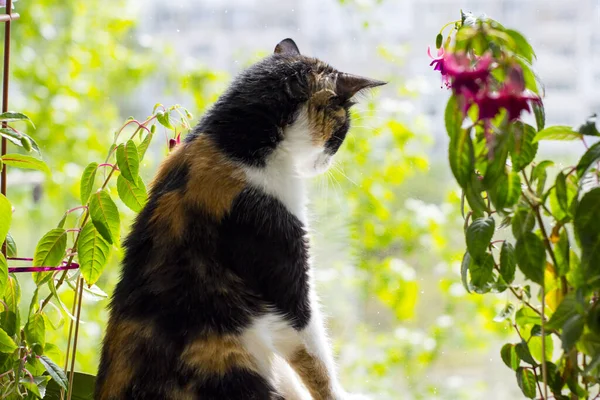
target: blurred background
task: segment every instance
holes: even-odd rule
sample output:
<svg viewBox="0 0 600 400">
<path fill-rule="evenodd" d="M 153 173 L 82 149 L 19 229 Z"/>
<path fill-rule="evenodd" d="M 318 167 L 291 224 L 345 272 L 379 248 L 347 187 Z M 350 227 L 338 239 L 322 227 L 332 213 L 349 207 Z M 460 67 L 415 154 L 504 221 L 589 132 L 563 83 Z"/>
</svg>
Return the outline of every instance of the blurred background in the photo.
<svg viewBox="0 0 600 400">
<path fill-rule="evenodd" d="M 508 294 L 481 296 L 467 294 L 460 283 L 460 262 L 464 248 L 459 194 L 447 165 L 443 112 L 448 93 L 429 66 L 428 49 L 443 24 L 460 18 L 460 9 L 485 14 L 524 33 L 537 51 L 536 70 L 544 84 L 547 119 L 550 124 L 578 125 L 591 113 L 600 111 L 600 2 L 596 0 L 355 0 L 112 0 L 108 2 L 68 0 L 18 0 L 14 10 L 22 15 L 14 25 L 10 108 L 28 114 L 38 127 L 28 132 L 38 140 L 45 160 L 54 171 L 51 181 L 34 172 L 9 171 L 9 198 L 15 206 L 12 231 L 21 255 L 31 255 L 41 234 L 57 224 L 65 210 L 78 205 L 79 177 L 87 163 L 104 159 L 114 132 L 129 115 L 143 119 L 156 103 L 185 105 L 197 120 L 239 70 L 270 53 L 279 40 L 292 36 L 304 54 L 318 57 L 345 71 L 390 81 L 389 85 L 364 97 L 354 112 L 354 126 L 331 172 L 312 181 L 312 221 L 318 284 L 339 362 L 342 381 L 347 390 L 372 394 L 374 399 L 521 399 L 513 372 L 502 363 L 499 354 L 502 343 L 517 340 L 507 323 L 494 322 L 495 315 L 506 304 Z M 104 296 L 85 294 L 81 340 L 78 346 L 78 369 L 95 374 L 107 315 Z M 583 151 L 581 144 L 540 147 L 540 152 L 553 158 L 559 166 Z M 166 152 L 165 141 L 157 137 L 142 173 L 148 183 Z M 119 274 L 120 252 L 113 251 L 110 264 L 97 286 L 110 295 Z M 24 299 L 30 297 L 34 285 L 26 275 L 20 276 Z M 64 349 L 67 323 L 53 333 L 55 343 Z M 127 210 L 129 218 L 121 222 L 125 233 L 134 214 Z M 65 304 L 71 304 L 71 290 L 61 293 Z"/>
</svg>

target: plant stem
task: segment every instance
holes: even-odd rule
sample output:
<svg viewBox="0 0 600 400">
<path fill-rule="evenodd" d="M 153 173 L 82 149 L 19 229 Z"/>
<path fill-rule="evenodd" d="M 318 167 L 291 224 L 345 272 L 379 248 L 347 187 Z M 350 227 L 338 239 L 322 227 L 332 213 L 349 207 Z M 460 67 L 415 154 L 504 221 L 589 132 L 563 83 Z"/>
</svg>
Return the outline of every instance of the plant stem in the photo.
<svg viewBox="0 0 600 400">
<path fill-rule="evenodd" d="M 532 370 L 534 374 L 536 382 L 536 384 L 540 393 L 541 399 L 542 400 L 547 399 L 547 393 L 545 396 L 541 388 L 539 382 L 537 373 L 535 368 L 532 368 Z"/>
<path fill-rule="evenodd" d="M 72 334 L 73 330 L 73 326 L 74 322 L 73 319 L 70 319 L 70 322 L 68 338 L 66 355 L 65 360 L 65 365 L 64 369 L 65 375 L 68 371 L 68 363 L 70 351 Z M 75 291 L 73 299 L 73 304 L 71 314 L 74 315 L 76 311 L 77 305 L 77 294 Z M 61 400 L 63 400 L 65 392 L 64 393 L 64 388 L 61 388 Z"/>
<path fill-rule="evenodd" d="M 542 350 L 542 375 L 544 387 L 544 396 L 548 398 L 547 389 L 547 372 L 545 356 L 545 283 L 545 279 L 542 279 L 541 290 L 541 301 L 542 305 L 541 316 Z M 539 208 L 539 204 L 535 204 L 529 203 L 532 207 L 536 217 L 543 239 L 546 249 L 549 254 L 556 270 L 558 264 L 547 233 Z M 524 171 L 523 170 L 522 175 L 530 191 L 531 191 L 530 183 Z M 529 199 L 525 196 L 528 203 Z"/>
<path fill-rule="evenodd" d="M 78 340 L 79 330 L 81 311 L 82 298 L 84 279 L 80 275 L 79 280 L 78 289 L 76 293 L 78 297 L 77 314 L 75 324 L 75 330 L 73 344 L 73 351 L 71 361 L 71 369 L 69 379 L 68 391 L 67 396 L 67 400 L 71 400 L 74 375 L 75 371 L 74 370 L 77 351 L 77 344 Z"/>
<path fill-rule="evenodd" d="M 542 376 L 544 388 L 544 397 L 548 398 L 547 372 L 546 359 L 546 347 L 545 324 L 545 283 L 546 282 L 542 281 L 541 294 L 542 311 L 541 312 L 541 329 L 542 341 L 541 345 L 542 349 L 542 363 L 541 367 L 542 371 Z"/>
</svg>

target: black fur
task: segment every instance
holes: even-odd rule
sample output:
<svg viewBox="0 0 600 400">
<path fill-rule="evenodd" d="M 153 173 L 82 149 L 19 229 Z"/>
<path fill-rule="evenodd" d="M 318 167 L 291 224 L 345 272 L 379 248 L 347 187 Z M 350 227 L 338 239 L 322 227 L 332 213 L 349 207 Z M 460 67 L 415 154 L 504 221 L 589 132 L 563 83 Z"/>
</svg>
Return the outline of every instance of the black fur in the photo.
<svg viewBox="0 0 600 400">
<path fill-rule="evenodd" d="M 263 377 L 244 369 L 231 370 L 223 377 L 200 375 L 182 364 L 179 358 L 183 350 L 193 341 L 210 335 L 241 334 L 257 316 L 274 311 L 286 318 L 295 329 L 300 330 L 308 324 L 311 314 L 309 306 L 308 249 L 304 226 L 279 200 L 248 185 L 235 198 L 228 213 L 221 218 L 191 201 L 176 205 L 186 216 L 182 234 L 170 238 L 153 223 L 161 196 L 174 193 L 185 200 L 191 173 L 190 164 L 174 163 L 161 180 L 154 183 L 147 204 L 137 217 L 124 244 L 125 254 L 121 279 L 114 291 L 111 303 L 111 322 L 135 321 L 142 326 L 152 326 L 152 339 L 132 338 L 134 344 L 132 362 L 133 377 L 118 399 L 169 399 L 174 388 L 192 387 L 199 399 L 282 399 Z M 296 118 L 299 106 L 310 98 L 310 73 L 334 73 L 334 69 L 324 63 L 298 55 L 289 43 L 284 43 L 282 53 L 272 55 L 242 73 L 206 114 L 182 145 L 190 147 L 205 134 L 228 158 L 261 168 L 283 138 L 283 128 Z M 337 152 L 349 127 L 348 98 L 333 99 L 346 109 L 346 122 L 337 128 L 324 147 L 331 154 Z M 111 337 L 106 337 L 97 379 L 97 399 L 107 378 L 107 371 L 114 362 L 115 353 L 109 353 Z"/>
<path fill-rule="evenodd" d="M 206 114 L 186 140 L 190 141 L 202 133 L 212 137 L 223 151 L 233 158 L 254 166 L 264 166 L 266 158 L 283 138 L 283 127 L 293 122 L 300 104 L 308 100 L 309 92 L 309 83 L 307 78 L 310 72 L 319 67 L 324 72 L 335 72 L 333 68 L 324 64 L 315 64 L 313 59 L 292 56 L 288 53 L 275 54 L 252 66 L 238 76 L 229 88 Z"/>
</svg>

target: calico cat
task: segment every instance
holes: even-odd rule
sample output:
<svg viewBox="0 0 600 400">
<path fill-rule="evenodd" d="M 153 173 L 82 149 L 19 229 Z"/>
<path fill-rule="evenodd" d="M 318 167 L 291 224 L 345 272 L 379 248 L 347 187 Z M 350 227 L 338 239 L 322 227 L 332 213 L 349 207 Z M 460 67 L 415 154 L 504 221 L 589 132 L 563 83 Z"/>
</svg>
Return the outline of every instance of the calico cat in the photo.
<svg viewBox="0 0 600 400">
<path fill-rule="evenodd" d="M 96 400 L 136 399 L 285 400 L 304 398 L 307 390 L 314 400 L 345 400 L 351 398 L 339 386 L 313 284 L 307 235 L 306 197 L 303 179 L 326 170 L 345 139 L 350 123 L 349 112 L 354 94 L 385 83 L 343 73 L 321 61 L 301 55 L 292 39 L 285 39 L 276 46 L 275 53 L 241 73 L 187 137 L 163 162 L 150 190 L 148 203 L 137 217 L 124 244 L 125 254 L 121 279 L 114 291 L 97 379 Z M 293 380 L 300 377 L 303 387 Z"/>
</svg>

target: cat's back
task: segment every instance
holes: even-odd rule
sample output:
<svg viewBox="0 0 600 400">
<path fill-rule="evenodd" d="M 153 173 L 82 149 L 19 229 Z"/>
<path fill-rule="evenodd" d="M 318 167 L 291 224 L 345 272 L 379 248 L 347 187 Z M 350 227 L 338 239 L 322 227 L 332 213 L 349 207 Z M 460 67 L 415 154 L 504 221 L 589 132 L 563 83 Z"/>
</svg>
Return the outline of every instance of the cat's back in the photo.
<svg viewBox="0 0 600 400">
<path fill-rule="evenodd" d="M 232 398 L 251 398 L 233 393 L 243 387 L 261 387 L 265 395 L 255 399 L 269 399 L 273 390 L 244 346 L 242 333 L 274 305 L 281 309 L 303 309 L 308 319 L 308 306 L 304 301 L 307 289 L 305 284 L 307 249 L 303 225 L 275 195 L 266 192 L 252 177 L 252 172 L 233 162 L 220 151 L 208 135 L 199 135 L 193 140 L 179 145 L 162 164 L 150 190 L 148 203 L 135 220 L 131 232 L 124 242 L 125 253 L 122 275 L 113 295 L 110 320 L 105 339 L 98 379 L 97 399 L 124 398 L 152 398 L 149 393 L 161 393 L 158 398 L 195 398 L 193 393 L 227 392 L 227 380 L 223 378 L 223 371 L 233 371 L 237 384 L 231 383 Z M 282 296 L 280 292 L 286 281 L 294 289 Z M 147 382 L 147 387 L 132 387 L 131 382 L 142 381 Z M 180 384 L 186 381 L 195 381 L 196 388 Z"/>
</svg>

